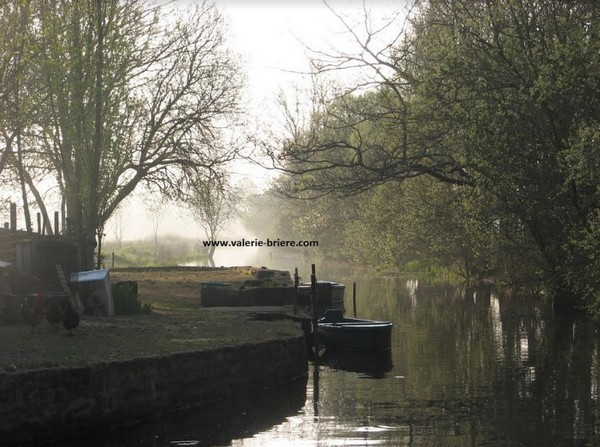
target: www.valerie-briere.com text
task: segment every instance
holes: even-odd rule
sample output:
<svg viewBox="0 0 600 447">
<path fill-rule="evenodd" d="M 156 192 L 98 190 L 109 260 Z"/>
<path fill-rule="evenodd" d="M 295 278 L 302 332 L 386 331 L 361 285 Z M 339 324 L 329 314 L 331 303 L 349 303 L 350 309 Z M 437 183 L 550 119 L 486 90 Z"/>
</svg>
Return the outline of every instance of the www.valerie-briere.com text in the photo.
<svg viewBox="0 0 600 447">
<path fill-rule="evenodd" d="M 253 239 L 227 240 L 203 241 L 203 246 L 206 247 L 318 247 L 320 242 L 316 241 L 300 240 L 298 241 L 292 240 L 270 239 L 265 240 Z"/>
</svg>

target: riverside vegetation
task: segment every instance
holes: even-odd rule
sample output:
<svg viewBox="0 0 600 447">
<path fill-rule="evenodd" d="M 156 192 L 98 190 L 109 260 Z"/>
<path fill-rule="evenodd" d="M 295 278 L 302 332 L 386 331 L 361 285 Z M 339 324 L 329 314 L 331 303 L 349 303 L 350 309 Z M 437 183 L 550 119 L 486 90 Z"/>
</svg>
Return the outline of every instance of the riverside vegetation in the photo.
<svg viewBox="0 0 600 447">
<path fill-rule="evenodd" d="M 265 141 L 265 149 L 286 172 L 269 193 L 253 198 L 258 211 L 247 221 L 256 230 L 271 235 L 319 240 L 322 254 L 400 270 L 416 262 L 438 269 L 450 269 L 469 281 L 490 280 L 517 290 L 527 290 L 554 298 L 555 311 L 583 308 L 595 316 L 600 316 L 600 187 L 600 81 L 600 6 L 594 2 L 535 1 L 531 0 L 478 2 L 464 0 L 415 2 L 405 22 L 386 25 L 398 33 L 378 46 L 378 31 L 367 16 L 361 28 L 339 18 L 358 47 L 356 53 L 315 52 L 313 66 L 319 74 L 361 66 L 373 76 L 346 89 L 318 85 L 305 105 L 313 111 L 308 121 L 297 114 L 298 106 L 282 103 L 290 127 L 286 137 Z M 276 201 L 273 215 L 264 215 L 265 205 Z"/>
</svg>

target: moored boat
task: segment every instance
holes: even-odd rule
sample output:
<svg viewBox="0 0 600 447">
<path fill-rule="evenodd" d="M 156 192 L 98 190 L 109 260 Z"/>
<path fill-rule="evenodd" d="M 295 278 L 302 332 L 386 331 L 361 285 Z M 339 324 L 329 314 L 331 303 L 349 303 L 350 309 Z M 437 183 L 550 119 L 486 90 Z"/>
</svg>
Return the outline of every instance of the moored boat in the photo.
<svg viewBox="0 0 600 447">
<path fill-rule="evenodd" d="M 324 318 L 320 319 L 318 323 L 318 327 L 319 341 L 328 348 L 340 350 L 355 351 L 383 351 L 391 349 L 391 339 L 392 323 L 388 321 L 381 321 L 350 318 L 344 318 L 343 313 L 341 309 L 330 309 L 325 312 Z"/>
</svg>

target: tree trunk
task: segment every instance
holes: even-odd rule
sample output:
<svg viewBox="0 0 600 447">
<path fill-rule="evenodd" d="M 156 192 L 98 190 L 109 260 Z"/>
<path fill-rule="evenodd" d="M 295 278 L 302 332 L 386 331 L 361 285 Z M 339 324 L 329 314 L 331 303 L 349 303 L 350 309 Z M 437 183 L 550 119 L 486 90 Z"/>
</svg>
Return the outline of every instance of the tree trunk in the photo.
<svg viewBox="0 0 600 447">
<path fill-rule="evenodd" d="M 34 196 L 43 218 L 46 234 L 50 235 L 54 235 L 50 221 L 49 216 L 41 195 L 39 191 L 36 187 L 31 177 L 27 171 L 23 171 L 23 180 L 24 180 Z"/>
<path fill-rule="evenodd" d="M 102 258 L 103 260 L 102 251 L 102 240 L 104 235 L 103 232 L 103 228 L 99 228 L 97 232 L 97 259 L 96 268 L 101 270 L 102 266 Z"/>
</svg>

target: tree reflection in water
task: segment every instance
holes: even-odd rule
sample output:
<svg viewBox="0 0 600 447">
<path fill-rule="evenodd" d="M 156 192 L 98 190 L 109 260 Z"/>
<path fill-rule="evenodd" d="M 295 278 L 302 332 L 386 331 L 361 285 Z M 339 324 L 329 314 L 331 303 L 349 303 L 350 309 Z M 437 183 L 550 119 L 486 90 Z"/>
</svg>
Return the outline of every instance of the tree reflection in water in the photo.
<svg viewBox="0 0 600 447">
<path fill-rule="evenodd" d="M 394 321 L 390 359 L 361 359 L 340 355 L 322 358 L 319 365 L 310 364 L 308 385 L 298 393 L 290 389 L 277 396 L 255 399 L 236 407 L 225 404 L 226 412 L 213 411 L 161 418 L 132 437 L 113 437 L 96 445 L 105 447 L 133 445 L 175 445 L 176 440 L 194 443 L 186 445 L 279 446 L 356 445 L 415 446 L 583 446 L 600 444 L 600 372 L 598 355 L 599 339 L 597 324 L 581 319 L 554 319 L 550 307 L 538 300 L 516 296 L 505 297 L 491 291 L 428 285 L 422 281 L 393 278 L 359 279 L 357 310 L 358 317 Z M 343 282 L 345 278 L 339 275 L 330 277 Z M 350 283 L 357 278 L 348 278 L 345 282 Z"/>
<path fill-rule="evenodd" d="M 358 317 L 377 319 L 392 319 L 394 323 L 393 342 L 390 363 L 381 368 L 368 360 L 355 362 L 333 355 L 311 369 L 306 404 L 301 413 L 287 418 L 284 423 L 248 438 L 233 441 L 234 446 L 322 445 L 451 446 L 567 446 L 596 445 L 600 440 L 598 433 L 599 399 L 598 338 L 595 324 L 585 320 L 554 319 L 550 307 L 530 298 L 504 297 L 487 290 L 429 286 L 422 281 L 391 279 L 363 280 L 359 284 Z"/>
</svg>

